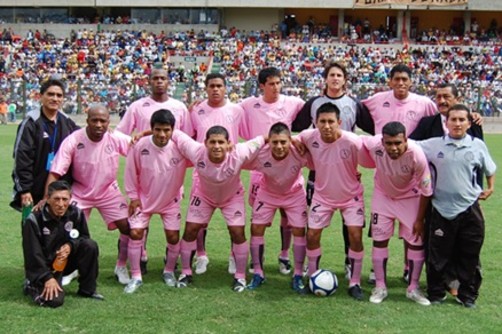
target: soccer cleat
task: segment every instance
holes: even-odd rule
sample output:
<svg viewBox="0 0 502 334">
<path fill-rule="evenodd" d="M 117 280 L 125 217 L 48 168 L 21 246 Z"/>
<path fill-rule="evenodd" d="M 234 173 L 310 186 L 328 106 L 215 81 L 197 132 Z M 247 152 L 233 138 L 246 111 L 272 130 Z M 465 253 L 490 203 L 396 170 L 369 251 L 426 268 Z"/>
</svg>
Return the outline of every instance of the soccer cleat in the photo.
<svg viewBox="0 0 502 334">
<path fill-rule="evenodd" d="M 345 264 L 345 268 L 344 266 L 345 272 L 345 278 L 350 281 L 352 273 L 352 268 L 351 264 Z"/>
<path fill-rule="evenodd" d="M 204 255 L 204 256 L 197 257 L 197 259 L 195 265 L 195 273 L 199 275 L 205 273 L 207 270 L 207 266 L 209 262 L 209 261 L 208 257 Z"/>
<path fill-rule="evenodd" d="M 405 283 L 409 284 L 409 271 L 410 270 L 406 269 L 403 271 L 403 275 L 402 278 Z"/>
<path fill-rule="evenodd" d="M 415 290 L 409 291 L 406 292 L 406 297 L 409 299 L 414 301 L 419 304 L 424 306 L 428 306 L 432 304 L 431 303 L 423 294 L 418 287 Z"/>
<path fill-rule="evenodd" d="M 246 289 L 246 283 L 245 279 L 234 279 L 233 286 L 232 285 L 232 290 L 235 292 L 241 293 L 242 292 Z"/>
<path fill-rule="evenodd" d="M 181 274 L 178 279 L 177 284 L 177 288 L 184 288 L 188 287 L 188 285 L 192 284 L 193 280 L 192 275 L 189 275 Z"/>
<path fill-rule="evenodd" d="M 74 270 L 73 272 L 68 275 L 62 277 L 62 286 L 66 286 L 70 284 L 71 283 L 73 279 L 77 278 L 79 274 L 78 270 Z"/>
<path fill-rule="evenodd" d="M 432 306 L 433 305 L 439 305 L 443 303 L 447 298 L 447 296 L 445 295 L 442 297 L 430 297 L 428 298 Z"/>
<path fill-rule="evenodd" d="M 247 289 L 251 290 L 255 290 L 265 282 L 265 278 L 261 276 L 258 274 L 254 274 L 252 279 L 250 283 L 247 287 Z"/>
<path fill-rule="evenodd" d="M 370 302 L 377 304 L 381 303 L 381 302 L 387 297 L 388 293 L 386 288 L 384 288 L 377 287 L 372 290 L 372 293 L 369 299 Z"/>
<path fill-rule="evenodd" d="M 291 263 L 289 259 L 285 259 L 280 257 L 278 258 L 279 268 L 279 272 L 284 275 L 286 275 L 290 274 L 291 270 Z"/>
<path fill-rule="evenodd" d="M 166 285 L 170 287 L 176 287 L 176 282 L 177 284 L 176 278 L 174 274 L 175 273 L 167 272 L 162 273 L 163 279 Z"/>
<path fill-rule="evenodd" d="M 95 292 L 91 294 L 84 293 L 80 291 L 78 291 L 77 294 L 82 297 L 87 298 L 88 298 L 100 301 L 104 301 L 105 298 L 104 297 L 102 294 Z"/>
<path fill-rule="evenodd" d="M 368 284 L 375 285 L 376 283 L 376 279 L 375 274 L 373 270 L 374 269 L 371 269 L 368 279 Z"/>
<path fill-rule="evenodd" d="M 131 294 L 137 291 L 143 284 L 142 280 L 133 278 L 130 281 L 125 287 L 124 289 L 124 293 L 129 294 Z"/>
<path fill-rule="evenodd" d="M 462 300 L 457 296 L 455 299 L 457 303 L 458 303 L 467 308 L 476 308 L 476 305 L 474 301 L 466 300 L 464 301 Z"/>
<path fill-rule="evenodd" d="M 141 274 L 143 275 L 147 274 L 147 268 L 148 258 L 144 258 L 143 260 L 143 257 L 140 261 L 140 266 Z"/>
<path fill-rule="evenodd" d="M 234 275 L 236 273 L 236 269 L 235 258 L 232 256 L 229 257 L 228 266 L 228 273 L 232 275 Z"/>
<path fill-rule="evenodd" d="M 114 272 L 117 279 L 120 284 L 124 284 L 125 285 L 129 283 L 130 281 L 131 280 L 126 266 L 122 267 L 120 267 L 116 266 Z"/>
<path fill-rule="evenodd" d="M 291 282 L 292 289 L 298 293 L 299 294 L 303 295 L 307 293 L 307 290 L 304 284 L 302 275 L 294 275 L 292 279 L 292 284 Z"/>
<path fill-rule="evenodd" d="M 360 286 L 361 285 L 356 284 L 356 285 L 349 287 L 348 292 L 349 296 L 350 296 L 356 300 L 360 301 L 361 300 L 363 299 L 363 292 Z"/>
</svg>

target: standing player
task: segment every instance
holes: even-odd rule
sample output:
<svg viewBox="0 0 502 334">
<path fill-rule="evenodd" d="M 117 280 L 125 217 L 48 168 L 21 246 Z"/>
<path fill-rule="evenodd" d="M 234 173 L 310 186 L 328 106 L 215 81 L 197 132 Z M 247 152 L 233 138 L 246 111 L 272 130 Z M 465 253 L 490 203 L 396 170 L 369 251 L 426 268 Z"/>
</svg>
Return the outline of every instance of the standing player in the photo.
<svg viewBox="0 0 502 334">
<path fill-rule="evenodd" d="M 244 139 L 249 140 L 258 136 L 267 134 L 271 126 L 278 122 L 283 122 L 290 128 L 298 113 L 304 105 L 304 101 L 299 98 L 291 96 L 286 96 L 281 94 L 282 83 L 281 82 L 281 73 L 277 68 L 269 67 L 259 71 L 258 77 L 259 87 L 263 91 L 263 95 L 259 97 L 250 97 L 241 102 L 241 105 L 244 110 L 244 120 L 241 134 Z M 289 274 L 291 270 L 291 264 L 289 258 L 289 249 L 292 235 L 291 228 L 288 223 L 286 215 L 281 209 L 281 223 L 280 228 L 282 245 L 280 254 L 278 260 L 280 272 L 285 275 Z M 255 197 L 259 187 L 260 173 L 252 170 L 249 192 L 249 205 L 253 206 Z"/>
<path fill-rule="evenodd" d="M 195 139 L 200 143 L 204 143 L 206 134 L 210 127 L 217 125 L 222 126 L 229 132 L 229 139 L 231 143 L 238 143 L 239 135 L 239 129 L 243 116 L 243 109 L 238 105 L 226 100 L 226 81 L 224 75 L 213 73 L 207 75 L 205 80 L 207 99 L 203 101 L 192 109 L 190 114 L 193 127 L 195 131 Z M 207 228 L 201 228 L 197 237 L 197 253 L 195 273 L 200 274 L 206 272 L 209 261 L 205 248 L 205 242 L 207 234 Z M 230 255 L 229 272 L 235 274 L 235 266 L 234 257 Z M 197 177 L 197 173 L 194 173 L 193 178 Z"/>
<path fill-rule="evenodd" d="M 405 126 L 399 122 L 390 122 L 382 128 L 383 135 L 363 138 L 363 148 L 359 153 L 359 159 L 362 166 L 377 169 L 374 178 L 374 189 L 372 199 L 372 214 L 371 224 L 373 244 L 372 260 L 376 279 L 376 284 L 369 301 L 377 304 L 382 302 L 387 296 L 386 278 L 387 274 L 386 266 L 388 258 L 388 242 L 394 231 L 394 219 L 399 220 L 399 236 L 406 242 L 407 256 L 409 272 L 409 283 L 406 294 L 407 298 L 425 306 L 431 305 L 429 301 L 421 292 L 419 288 L 419 281 L 425 258 L 423 240 L 415 236 L 413 227 L 415 222 L 424 220 L 428 199 L 432 194 L 431 178 L 428 163 L 422 150 L 413 142 L 407 142 Z"/>
<path fill-rule="evenodd" d="M 253 278 L 248 288 L 253 290 L 259 287 L 265 280 L 263 268 L 263 258 L 265 249 L 264 240 L 265 229 L 272 224 L 276 209 L 282 209 L 286 215 L 294 236 L 293 243 L 294 265 L 294 273 L 291 287 L 297 292 L 303 294 L 305 289 L 302 279 L 303 266 L 306 248 L 305 231 L 307 220 L 307 207 L 302 168 L 308 164 L 308 158 L 300 156 L 296 149 L 292 148 L 290 131 L 287 125 L 279 122 L 273 125 L 269 132 L 269 144 L 262 148 L 256 158 L 245 167 L 262 173 L 252 212 L 251 237 L 251 254 L 254 267 L 254 273 Z"/>
<path fill-rule="evenodd" d="M 317 270 L 322 252 L 320 242 L 323 229 L 329 226 L 334 212 L 339 209 L 348 228 L 350 250 L 348 255 L 352 270 L 348 291 L 350 296 L 357 300 L 362 300 L 363 294 L 360 285 L 360 279 L 363 259 L 364 255 L 362 239 L 362 229 L 364 225 L 364 210 L 363 187 L 359 180 L 358 165 L 358 152 L 363 144 L 357 135 L 340 129 L 340 111 L 336 105 L 327 103 L 318 108 L 316 119 L 316 129 L 306 130 L 299 134 L 298 138 L 305 144 L 312 157 L 314 169 L 316 170 L 315 190 L 308 219 L 307 243 L 308 275 L 310 276 Z"/>
<path fill-rule="evenodd" d="M 131 268 L 131 280 L 124 290 L 127 293 L 133 293 L 143 284 L 140 263 L 143 236 L 153 214 L 160 214 L 162 219 L 167 242 L 166 251 L 166 262 L 163 274 L 163 279 L 168 286 L 174 287 L 176 283 L 174 272 L 177 259 L 180 251 L 179 232 L 181 220 L 180 197 L 180 191 L 183 185 L 187 163 L 174 143 L 170 140 L 175 124 L 175 119 L 171 111 L 160 109 L 152 115 L 151 122 L 152 136 L 142 138 L 131 149 L 128 155 L 125 176 L 125 184 L 126 192 L 130 200 L 129 208 L 130 220 L 130 238 L 128 250 L 128 256 Z M 165 179 L 171 180 L 166 184 Z"/>
<path fill-rule="evenodd" d="M 372 118 L 368 116 L 367 112 L 362 104 L 354 98 L 347 95 L 345 90 L 348 74 L 344 65 L 338 62 L 330 62 L 324 67 L 323 76 L 326 86 L 323 95 L 314 97 L 307 101 L 293 123 L 292 130 L 300 132 L 315 125 L 315 121 L 319 107 L 326 103 L 331 103 L 337 106 L 340 111 L 341 129 L 347 131 L 354 132 L 356 125 L 361 129 L 367 133 L 374 134 L 374 126 Z M 351 273 L 350 261 L 348 257 L 349 245 L 348 231 L 346 225 L 342 223 L 345 251 L 345 272 L 347 279 L 350 279 Z M 310 207 L 312 199 L 314 191 L 315 173 L 312 169 L 309 174 L 307 186 L 307 202 Z"/>
<path fill-rule="evenodd" d="M 154 112 L 161 109 L 170 110 L 173 114 L 176 120 L 176 128 L 181 130 L 191 136 L 193 135 L 193 130 L 191 125 L 190 118 L 187 108 L 182 102 L 168 96 L 167 92 L 169 81 L 167 71 L 161 68 L 154 68 L 151 73 L 149 82 L 150 84 L 151 94 L 136 101 L 131 104 L 116 129 L 121 132 L 130 135 L 134 132 L 139 133 L 150 130 L 150 120 Z M 143 247 L 141 263 L 143 275 L 147 272 L 147 263 L 148 259 L 146 249 Z M 148 228 L 145 237 L 145 245 L 148 232 Z"/>
<path fill-rule="evenodd" d="M 196 142 L 180 131 L 175 131 L 172 138 L 183 155 L 192 162 L 197 173 L 198 177 L 192 185 L 186 225 L 181 244 L 181 251 L 182 272 L 178 280 L 178 287 L 183 288 L 192 282 L 192 274 L 191 263 L 196 247 L 196 237 L 201 228 L 209 223 L 215 209 L 219 207 L 227 224 L 233 245 L 232 249 L 236 265 L 236 272 L 234 276 L 233 291 L 242 292 L 246 287 L 245 272 L 249 250 L 245 236 L 245 214 L 244 191 L 240 178 L 240 171 L 243 165 L 255 157 L 260 148 L 264 145 L 264 138 L 260 137 L 245 143 L 236 144 L 232 152 L 228 153 L 230 143 L 228 131 L 220 126 L 213 126 L 207 132 L 204 144 Z"/>
<path fill-rule="evenodd" d="M 127 246 L 129 238 L 128 211 L 127 202 L 120 191 L 117 180 L 117 173 L 119 166 L 119 157 L 127 155 L 131 138 L 119 132 L 110 133 L 108 129 L 109 125 L 109 113 L 105 106 L 101 105 L 91 106 L 88 112 L 87 127 L 74 132 L 64 140 L 53 162 L 47 181 L 47 185 L 58 179 L 70 170 L 74 181 L 72 198 L 75 203 L 84 213 L 88 221 L 92 208 L 97 208 L 102 216 L 109 230 L 119 229 L 120 233 L 119 240 L 120 245 L 117 263 L 114 271 L 121 284 L 128 284 L 130 280 L 126 265 L 127 259 Z"/>
</svg>

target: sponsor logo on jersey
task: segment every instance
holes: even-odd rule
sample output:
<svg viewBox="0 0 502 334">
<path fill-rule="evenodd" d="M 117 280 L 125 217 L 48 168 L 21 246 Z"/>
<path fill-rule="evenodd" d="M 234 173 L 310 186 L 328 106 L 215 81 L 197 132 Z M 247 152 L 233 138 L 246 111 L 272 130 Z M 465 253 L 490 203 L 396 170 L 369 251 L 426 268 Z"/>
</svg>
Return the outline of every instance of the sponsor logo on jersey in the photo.
<svg viewBox="0 0 502 334">
<path fill-rule="evenodd" d="M 43 136 L 43 138 L 49 138 L 49 137 L 48 133 L 44 131 Z"/>
<path fill-rule="evenodd" d="M 128 207 L 129 206 L 125 203 L 121 203 L 119 206 L 120 209 L 127 209 Z"/>
<path fill-rule="evenodd" d="M 382 106 L 382 107 L 386 108 L 390 108 L 390 103 L 388 102 L 384 102 Z"/>
<path fill-rule="evenodd" d="M 267 161 L 267 162 L 264 163 L 264 167 L 268 168 L 272 167 L 272 164 L 271 163 Z"/>
<path fill-rule="evenodd" d="M 379 149 L 375 151 L 375 155 L 381 157 L 382 157 L 384 153 L 383 154 L 383 150 Z"/>
<path fill-rule="evenodd" d="M 178 213 L 177 215 L 177 219 L 181 219 L 182 218 L 181 213 Z"/>
<path fill-rule="evenodd" d="M 144 102 L 142 106 L 143 107 L 149 107 L 150 105 L 150 103 L 148 102 Z"/>
<path fill-rule="evenodd" d="M 197 163 L 197 167 L 202 169 L 206 167 L 206 163 L 205 165 L 204 161 L 200 161 Z"/>
<path fill-rule="evenodd" d="M 79 143 L 77 146 L 77 150 L 80 150 L 85 148 L 85 145 L 83 143 Z"/>
<path fill-rule="evenodd" d="M 320 145 L 319 144 L 317 141 L 315 141 L 312 143 L 312 147 L 315 148 L 319 148 Z"/>
<path fill-rule="evenodd" d="M 434 231 L 434 235 L 439 236 L 437 237 L 442 237 L 444 236 L 444 232 L 440 229 L 438 229 Z"/>
<path fill-rule="evenodd" d="M 364 215 L 364 210 L 361 208 L 359 208 L 356 213 L 358 215 Z"/>
<path fill-rule="evenodd" d="M 444 158 L 444 153 L 440 151 L 437 155 L 437 158 L 442 159 Z"/>
<path fill-rule="evenodd" d="M 198 112 L 198 115 L 202 115 L 205 114 L 205 110 L 203 109 L 199 109 L 201 110 L 198 110 L 197 114 Z"/>
<path fill-rule="evenodd" d="M 415 194 L 418 194 L 418 189 L 414 188 L 413 187 L 411 191 Z"/>
<path fill-rule="evenodd" d="M 239 211 L 237 211 L 234 213 L 234 217 L 242 217 L 242 215 L 243 215 L 241 211 L 237 210 Z"/>
<path fill-rule="evenodd" d="M 141 152 L 141 155 L 149 155 L 150 154 L 149 150 L 145 148 L 145 150 L 144 148 Z"/>
<path fill-rule="evenodd" d="M 235 174 L 235 170 L 234 169 L 229 167 L 229 169 L 228 167 L 225 171 L 225 174 L 228 176 L 233 176 Z"/>
<path fill-rule="evenodd" d="M 50 235 L 51 233 L 51 231 L 46 227 L 45 226 L 42 230 L 42 234 L 45 235 Z"/>
<path fill-rule="evenodd" d="M 302 217 L 307 217 L 307 211 L 303 211 L 302 213 Z"/>
<path fill-rule="evenodd" d="M 256 109 L 259 109 L 261 107 L 260 103 L 255 103 L 253 107 Z"/>
</svg>

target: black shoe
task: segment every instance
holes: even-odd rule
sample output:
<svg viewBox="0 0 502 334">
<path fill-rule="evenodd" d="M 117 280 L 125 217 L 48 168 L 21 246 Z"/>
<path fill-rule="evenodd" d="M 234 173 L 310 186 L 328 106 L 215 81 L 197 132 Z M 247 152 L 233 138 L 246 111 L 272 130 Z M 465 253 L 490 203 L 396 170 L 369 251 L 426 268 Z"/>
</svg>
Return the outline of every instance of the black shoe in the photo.
<svg viewBox="0 0 502 334">
<path fill-rule="evenodd" d="M 140 266 L 141 274 L 143 275 L 147 274 L 147 266 L 148 260 L 140 260 Z"/>
<path fill-rule="evenodd" d="M 192 275 L 189 275 L 181 274 L 178 279 L 177 284 L 177 288 L 185 288 L 192 284 L 193 280 L 193 279 Z"/>
<path fill-rule="evenodd" d="M 76 293 L 81 296 L 81 297 L 94 299 L 95 300 L 103 301 L 104 300 L 104 296 L 96 292 L 95 292 L 91 294 L 84 293 L 80 291 Z"/>
<path fill-rule="evenodd" d="M 458 303 L 467 308 L 476 308 L 476 305 L 474 301 L 468 300 L 463 300 L 458 297 L 455 298 L 455 299 Z"/>
<path fill-rule="evenodd" d="M 350 296 L 356 300 L 362 300 L 363 298 L 363 293 L 361 287 L 358 285 L 354 285 L 348 289 L 348 293 Z"/>
<path fill-rule="evenodd" d="M 445 295 L 443 296 L 429 296 L 428 298 L 432 306 L 433 305 L 439 305 L 443 303 L 447 298 L 447 296 Z"/>
</svg>

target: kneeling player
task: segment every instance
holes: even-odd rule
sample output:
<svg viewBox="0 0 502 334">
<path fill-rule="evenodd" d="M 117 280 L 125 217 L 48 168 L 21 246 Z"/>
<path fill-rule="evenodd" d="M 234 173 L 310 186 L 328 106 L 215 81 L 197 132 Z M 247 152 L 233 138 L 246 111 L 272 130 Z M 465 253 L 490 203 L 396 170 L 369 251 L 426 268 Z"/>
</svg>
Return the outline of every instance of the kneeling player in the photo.
<svg viewBox="0 0 502 334">
<path fill-rule="evenodd" d="M 180 249 L 179 236 L 181 217 L 180 209 L 181 191 L 187 166 L 187 162 L 174 143 L 170 141 L 175 124 L 175 118 L 170 111 L 162 109 L 157 111 L 152 115 L 151 122 L 152 136 L 142 138 L 130 151 L 127 158 L 125 181 L 126 192 L 130 200 L 130 237 L 128 255 L 131 268 L 131 280 L 124 290 L 127 293 L 134 293 L 142 284 L 142 277 L 140 265 L 142 247 L 145 231 L 148 227 L 152 215 L 157 213 L 161 216 L 167 241 L 166 254 L 166 262 L 163 274 L 163 279 L 168 286 L 174 287 L 176 283 L 174 271 Z"/>
<path fill-rule="evenodd" d="M 175 131 L 172 138 L 183 155 L 192 162 L 198 175 L 192 187 L 186 225 L 181 244 L 181 252 L 182 272 L 178 280 L 178 287 L 183 288 L 192 282 L 192 273 L 191 264 L 196 248 L 196 238 L 200 229 L 209 223 L 215 209 L 219 207 L 227 224 L 233 245 L 232 249 L 236 264 L 236 272 L 234 276 L 233 291 L 242 292 L 246 286 L 245 273 L 249 249 L 246 242 L 245 233 L 245 214 L 244 191 L 240 178 L 240 171 L 243 165 L 255 157 L 260 148 L 264 145 L 265 141 L 261 136 L 245 143 L 236 144 L 232 152 L 227 152 L 230 145 L 228 131 L 222 126 L 213 126 L 207 132 L 204 144 L 196 142 L 182 132 Z"/>
<path fill-rule="evenodd" d="M 382 136 L 368 137 L 363 138 L 363 148 L 360 152 L 359 161 L 365 167 L 376 168 L 374 179 L 374 190 L 372 200 L 371 234 L 373 241 L 372 261 L 376 279 L 376 284 L 369 301 L 377 304 L 382 302 L 387 296 L 386 279 L 386 267 L 388 256 L 388 242 L 393 233 L 395 219 L 399 220 L 399 235 L 407 244 L 407 258 L 410 277 L 406 294 L 408 298 L 422 305 L 430 305 L 429 301 L 421 292 L 419 288 L 419 280 L 424 262 L 424 249 L 422 239 L 414 235 L 413 226 L 416 221 L 423 221 L 427 204 L 427 199 L 432 193 L 430 173 L 426 157 L 421 149 L 415 143 L 407 141 L 405 126 L 398 122 L 389 122 L 382 129 Z"/>
<path fill-rule="evenodd" d="M 252 213 L 251 238 L 251 254 L 254 267 L 254 274 L 253 279 L 248 288 L 255 289 L 261 285 L 265 280 L 263 269 L 264 237 L 266 227 L 271 225 L 276 210 L 281 209 L 285 212 L 294 237 L 293 244 L 294 262 L 295 262 L 292 288 L 299 293 L 304 293 L 305 289 L 302 279 L 303 264 L 305 259 L 306 246 L 305 235 L 305 229 L 307 221 L 307 207 L 305 190 L 303 186 L 304 182 L 301 170 L 308 162 L 307 157 L 302 157 L 292 146 L 289 128 L 283 123 L 276 123 L 271 128 L 269 134 L 269 144 L 262 149 L 254 160 L 246 167 L 258 171 L 262 174 Z"/>
</svg>

